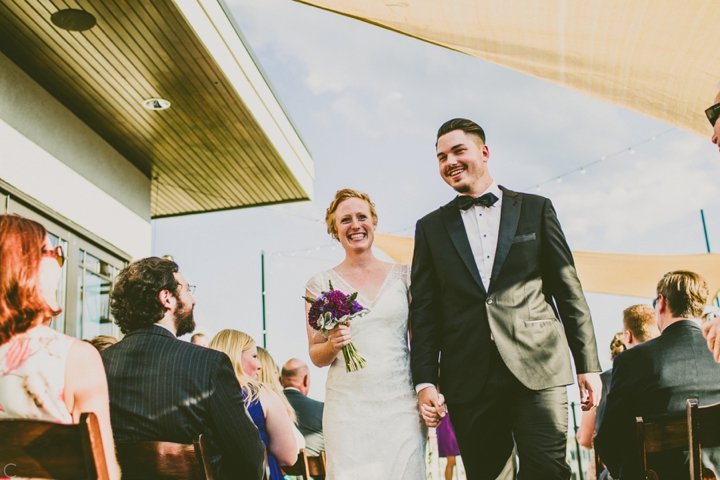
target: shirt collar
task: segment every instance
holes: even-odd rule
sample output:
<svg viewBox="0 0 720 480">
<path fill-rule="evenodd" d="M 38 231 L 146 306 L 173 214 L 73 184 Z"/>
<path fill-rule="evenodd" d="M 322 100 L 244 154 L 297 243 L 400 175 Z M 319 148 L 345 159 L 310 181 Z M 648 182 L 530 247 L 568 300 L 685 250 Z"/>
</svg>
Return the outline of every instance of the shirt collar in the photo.
<svg viewBox="0 0 720 480">
<path fill-rule="evenodd" d="M 493 181 L 488 187 L 482 194 L 488 193 L 492 193 L 496 195 L 500 201 L 502 198 L 502 191 L 494 180 Z"/>
<path fill-rule="evenodd" d="M 169 327 L 161 323 L 155 323 L 154 325 L 161 327 L 167 330 L 173 334 L 173 335 L 177 336 L 175 332 Z"/>
</svg>

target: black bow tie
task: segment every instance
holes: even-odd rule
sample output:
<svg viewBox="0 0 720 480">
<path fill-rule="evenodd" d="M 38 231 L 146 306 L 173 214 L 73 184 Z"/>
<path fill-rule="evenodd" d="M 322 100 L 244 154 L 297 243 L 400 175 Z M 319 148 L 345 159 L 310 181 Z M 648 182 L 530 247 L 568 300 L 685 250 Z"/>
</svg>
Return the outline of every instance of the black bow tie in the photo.
<svg viewBox="0 0 720 480">
<path fill-rule="evenodd" d="M 467 210 L 472 207 L 476 205 L 482 205 L 486 207 L 490 207 L 494 205 L 499 199 L 495 194 L 488 192 L 479 197 L 475 198 L 463 195 L 458 197 L 458 204 L 459 208 L 463 210 Z"/>
</svg>

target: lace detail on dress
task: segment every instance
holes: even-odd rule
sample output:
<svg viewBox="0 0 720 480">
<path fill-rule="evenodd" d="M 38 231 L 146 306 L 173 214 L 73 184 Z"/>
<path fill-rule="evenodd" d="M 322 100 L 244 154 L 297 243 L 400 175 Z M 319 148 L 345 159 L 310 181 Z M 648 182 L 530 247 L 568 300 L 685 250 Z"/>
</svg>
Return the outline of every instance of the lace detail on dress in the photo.
<svg viewBox="0 0 720 480">
<path fill-rule="evenodd" d="M 408 264 L 395 264 L 398 266 L 391 271 L 392 276 L 402 281 L 405 287 L 409 289 L 410 285 L 410 280 L 411 266 Z"/>
<path fill-rule="evenodd" d="M 315 297 L 319 296 L 322 291 L 326 291 L 329 287 L 326 279 L 326 271 L 322 271 L 324 272 L 319 272 L 311 277 L 306 284 L 305 288 Z"/>
</svg>

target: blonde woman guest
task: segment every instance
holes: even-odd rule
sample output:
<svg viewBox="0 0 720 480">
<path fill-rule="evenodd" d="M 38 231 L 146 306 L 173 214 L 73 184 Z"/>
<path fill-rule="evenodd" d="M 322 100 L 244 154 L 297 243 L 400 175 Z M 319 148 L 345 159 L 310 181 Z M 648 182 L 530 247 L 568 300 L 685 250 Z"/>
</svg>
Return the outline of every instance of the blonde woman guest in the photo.
<svg viewBox="0 0 720 480">
<path fill-rule="evenodd" d="M 262 347 L 257 347 L 258 353 L 258 358 L 261 364 L 261 368 L 258 380 L 265 386 L 269 388 L 276 393 L 283 403 L 293 424 L 293 430 L 298 448 L 298 452 L 306 447 L 305 440 L 302 434 L 297 427 L 298 422 L 296 413 L 294 409 L 287 399 L 280 381 L 280 369 L 268 351 Z"/>
<path fill-rule="evenodd" d="M 53 317 L 62 311 L 56 297 L 65 257 L 62 249 L 51 246 L 46 229 L 39 223 L 13 215 L 0 215 L 0 418 L 25 418 L 53 421 L 61 423 L 77 423 L 83 412 L 93 412 L 98 418 L 105 455 L 111 479 L 120 479 L 120 470 L 116 459 L 109 410 L 108 388 L 104 368 L 98 351 L 91 345 L 55 331 L 49 325 Z"/>
<path fill-rule="evenodd" d="M 246 407 L 259 431 L 262 439 L 268 451 L 268 464 L 270 468 L 271 480 L 282 480 L 283 476 L 279 465 L 291 465 L 295 463 L 298 450 L 291 419 L 283 402 L 277 394 L 258 380 L 262 368 L 258 355 L 258 350 L 253 339 L 243 332 L 229 329 L 219 332 L 211 341 L 207 347 L 226 353 L 230 359 L 243 392 Z"/>
<path fill-rule="evenodd" d="M 327 339 L 307 327 L 310 358 L 317 367 L 330 367 L 326 383 L 326 397 L 323 420 L 323 427 L 327 459 L 327 480 L 365 479 L 410 480 L 425 478 L 426 428 L 420 413 L 411 377 L 408 343 L 409 323 L 409 287 L 410 269 L 408 265 L 384 263 L 373 255 L 372 246 L 378 219 L 375 208 L 368 195 L 351 189 L 337 191 L 326 213 L 327 231 L 345 250 L 345 259 L 334 268 L 317 273 L 306 284 L 306 296 L 316 297 L 329 289 L 329 283 L 346 294 L 358 293 L 357 301 L 369 310 L 368 314 L 356 319 L 347 326 L 339 326 L 330 331 Z M 367 361 L 365 369 L 347 373 L 341 349 L 352 342 Z"/>
</svg>

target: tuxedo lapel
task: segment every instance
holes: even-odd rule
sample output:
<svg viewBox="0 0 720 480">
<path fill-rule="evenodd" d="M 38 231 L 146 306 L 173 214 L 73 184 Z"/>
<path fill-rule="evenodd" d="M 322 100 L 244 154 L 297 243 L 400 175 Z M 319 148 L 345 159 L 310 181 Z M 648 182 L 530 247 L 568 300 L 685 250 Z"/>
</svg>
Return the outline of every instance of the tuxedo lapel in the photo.
<svg viewBox="0 0 720 480">
<path fill-rule="evenodd" d="M 503 192 L 503 197 L 501 213 L 501 218 L 498 237 L 498 241 L 490 283 L 492 284 L 497 277 L 508 254 L 513 242 L 517 229 L 519 221 L 522 201 L 522 197 L 515 192 L 500 187 Z"/>
<path fill-rule="evenodd" d="M 442 208 L 444 222 L 452 241 L 454 245 L 473 277 L 484 293 L 486 291 L 481 279 L 478 268 L 473 255 L 458 205 L 457 206 L 457 198 Z"/>
</svg>

